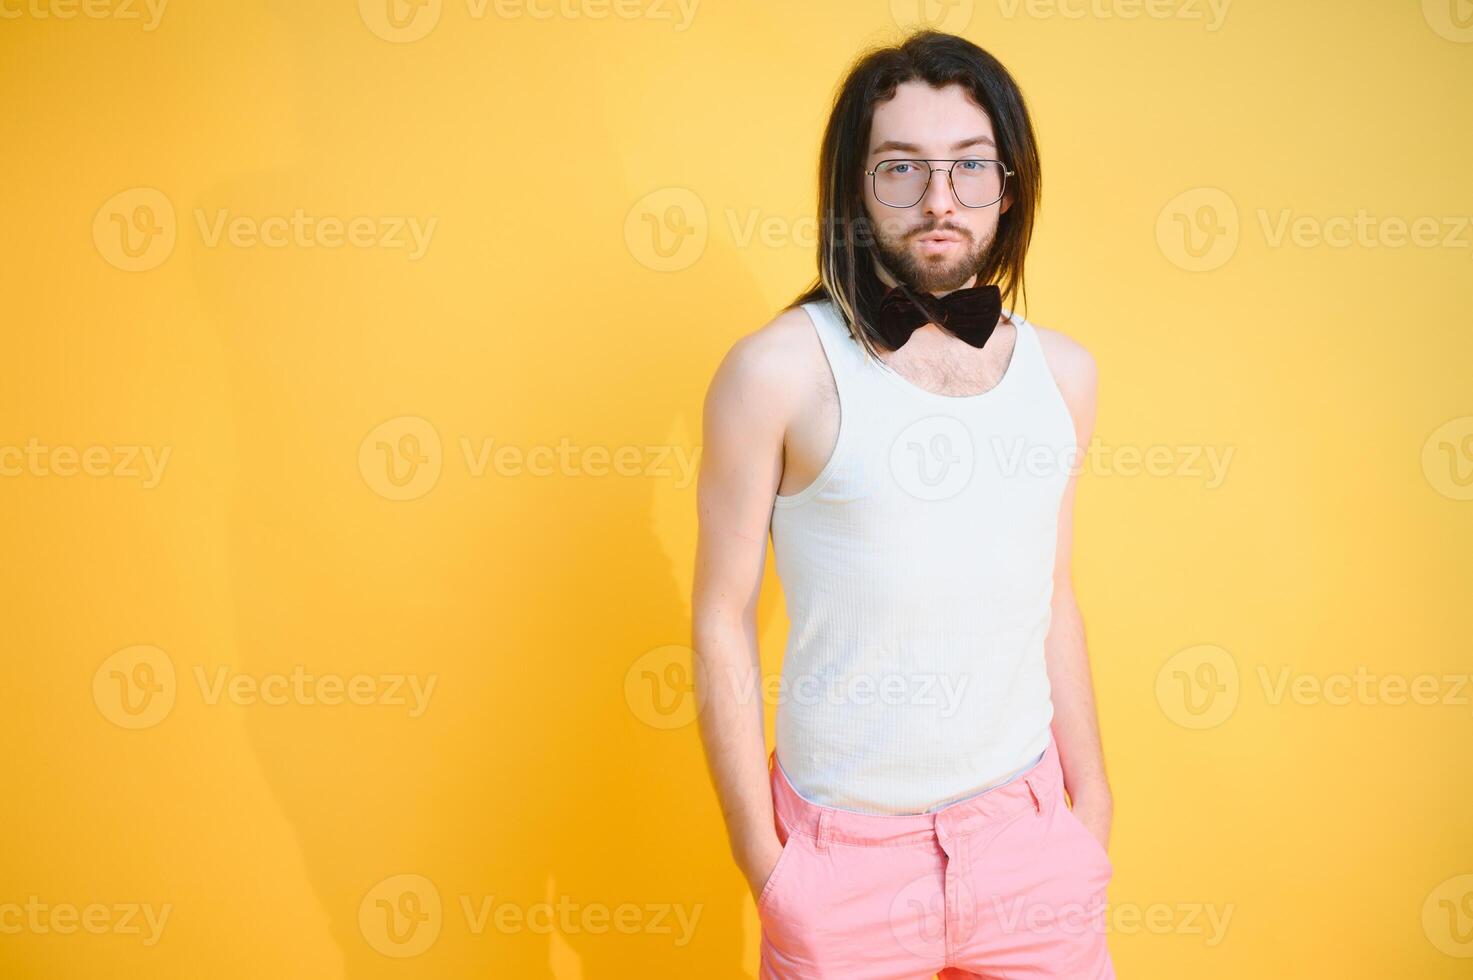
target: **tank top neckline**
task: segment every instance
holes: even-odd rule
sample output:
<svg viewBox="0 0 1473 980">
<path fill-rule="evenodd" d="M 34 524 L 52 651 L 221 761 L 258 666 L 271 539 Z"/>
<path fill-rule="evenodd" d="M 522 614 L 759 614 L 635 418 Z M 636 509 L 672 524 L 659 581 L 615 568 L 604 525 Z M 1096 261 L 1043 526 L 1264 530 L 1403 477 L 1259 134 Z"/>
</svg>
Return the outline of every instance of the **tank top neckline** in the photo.
<svg viewBox="0 0 1473 980">
<path fill-rule="evenodd" d="M 1029 325 L 1024 317 L 1018 315 L 1012 309 L 1003 311 L 1016 328 L 1015 343 L 1002 377 L 992 387 L 980 392 L 968 395 L 948 395 L 926 389 L 907 379 L 893 367 L 862 350 L 844 322 L 830 303 L 825 303 L 826 311 L 834 325 L 838 327 L 841 335 L 854 344 L 864 361 L 895 385 L 904 390 L 933 403 L 952 406 L 975 404 L 998 395 L 1011 385 L 1014 375 L 1020 374 L 1019 363 L 1025 332 Z"/>
</svg>

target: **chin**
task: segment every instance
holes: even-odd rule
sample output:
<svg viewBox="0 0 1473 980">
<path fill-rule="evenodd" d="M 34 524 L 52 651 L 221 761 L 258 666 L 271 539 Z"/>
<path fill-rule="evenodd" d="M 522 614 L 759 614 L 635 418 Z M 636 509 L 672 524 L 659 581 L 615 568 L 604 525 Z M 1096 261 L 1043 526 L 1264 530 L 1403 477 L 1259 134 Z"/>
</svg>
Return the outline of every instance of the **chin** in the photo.
<svg viewBox="0 0 1473 980">
<path fill-rule="evenodd" d="M 976 272 L 958 266 L 944 270 L 937 268 L 926 268 L 916 278 L 917 286 L 924 291 L 930 292 L 951 291 L 961 288 Z"/>
</svg>

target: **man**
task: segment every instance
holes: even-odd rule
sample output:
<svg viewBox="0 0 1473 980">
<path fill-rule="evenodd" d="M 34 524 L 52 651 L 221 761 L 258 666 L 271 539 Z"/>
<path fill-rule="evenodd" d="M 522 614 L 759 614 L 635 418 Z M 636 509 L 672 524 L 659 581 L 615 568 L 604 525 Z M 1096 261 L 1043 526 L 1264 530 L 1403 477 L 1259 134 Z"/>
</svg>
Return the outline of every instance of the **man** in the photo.
<svg viewBox="0 0 1473 980">
<path fill-rule="evenodd" d="M 735 856 L 758 904 L 763 978 L 1114 977 L 1103 925 L 1112 799 L 1102 758 L 1084 632 L 1069 575 L 1076 462 L 1094 427 L 1095 362 L 1080 344 L 1001 309 L 1020 286 L 1041 183 L 1032 129 L 1019 88 L 996 60 L 963 38 L 927 31 L 860 59 L 841 88 L 822 142 L 819 281 L 770 323 L 735 343 L 716 371 L 705 404 L 693 637 L 701 732 Z M 776 710 L 777 749 L 765 751 L 755 621 L 769 532 L 792 623 Z"/>
</svg>

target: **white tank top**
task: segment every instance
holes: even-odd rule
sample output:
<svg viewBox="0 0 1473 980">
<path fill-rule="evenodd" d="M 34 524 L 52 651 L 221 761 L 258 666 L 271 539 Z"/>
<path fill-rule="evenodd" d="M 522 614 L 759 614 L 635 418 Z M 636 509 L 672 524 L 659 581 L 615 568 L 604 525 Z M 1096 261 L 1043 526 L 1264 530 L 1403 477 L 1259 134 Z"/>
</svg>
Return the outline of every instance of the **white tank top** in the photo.
<svg viewBox="0 0 1473 980">
<path fill-rule="evenodd" d="M 829 299 L 803 305 L 814 322 L 836 384 L 840 409 L 838 442 L 815 481 L 796 494 L 776 496 L 771 521 L 774 557 L 790 620 L 775 719 L 777 764 L 800 795 L 820 805 L 879 814 L 925 813 L 1007 781 L 1041 758 L 1048 743 L 1053 712 L 1045 661 L 1060 503 L 1077 450 L 1075 428 L 1031 323 L 1007 311 L 1017 330 L 1016 346 L 1001 381 L 978 396 L 949 396 L 926 391 L 862 350 Z"/>
</svg>

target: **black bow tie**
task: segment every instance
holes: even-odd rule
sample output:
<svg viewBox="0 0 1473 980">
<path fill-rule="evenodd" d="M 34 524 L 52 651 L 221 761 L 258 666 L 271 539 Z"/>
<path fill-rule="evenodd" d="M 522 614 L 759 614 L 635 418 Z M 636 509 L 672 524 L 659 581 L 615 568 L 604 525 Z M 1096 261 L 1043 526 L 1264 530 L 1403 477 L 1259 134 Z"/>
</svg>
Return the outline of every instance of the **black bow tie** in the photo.
<svg viewBox="0 0 1473 980">
<path fill-rule="evenodd" d="M 891 287 L 883 297 L 877 315 L 876 329 L 892 351 L 897 350 L 907 342 L 915 329 L 929 322 L 934 322 L 973 347 L 983 348 L 993 332 L 1001 315 L 1001 292 L 996 283 L 953 291 L 939 298 L 927 293 L 908 290 L 901 286 Z"/>
</svg>

